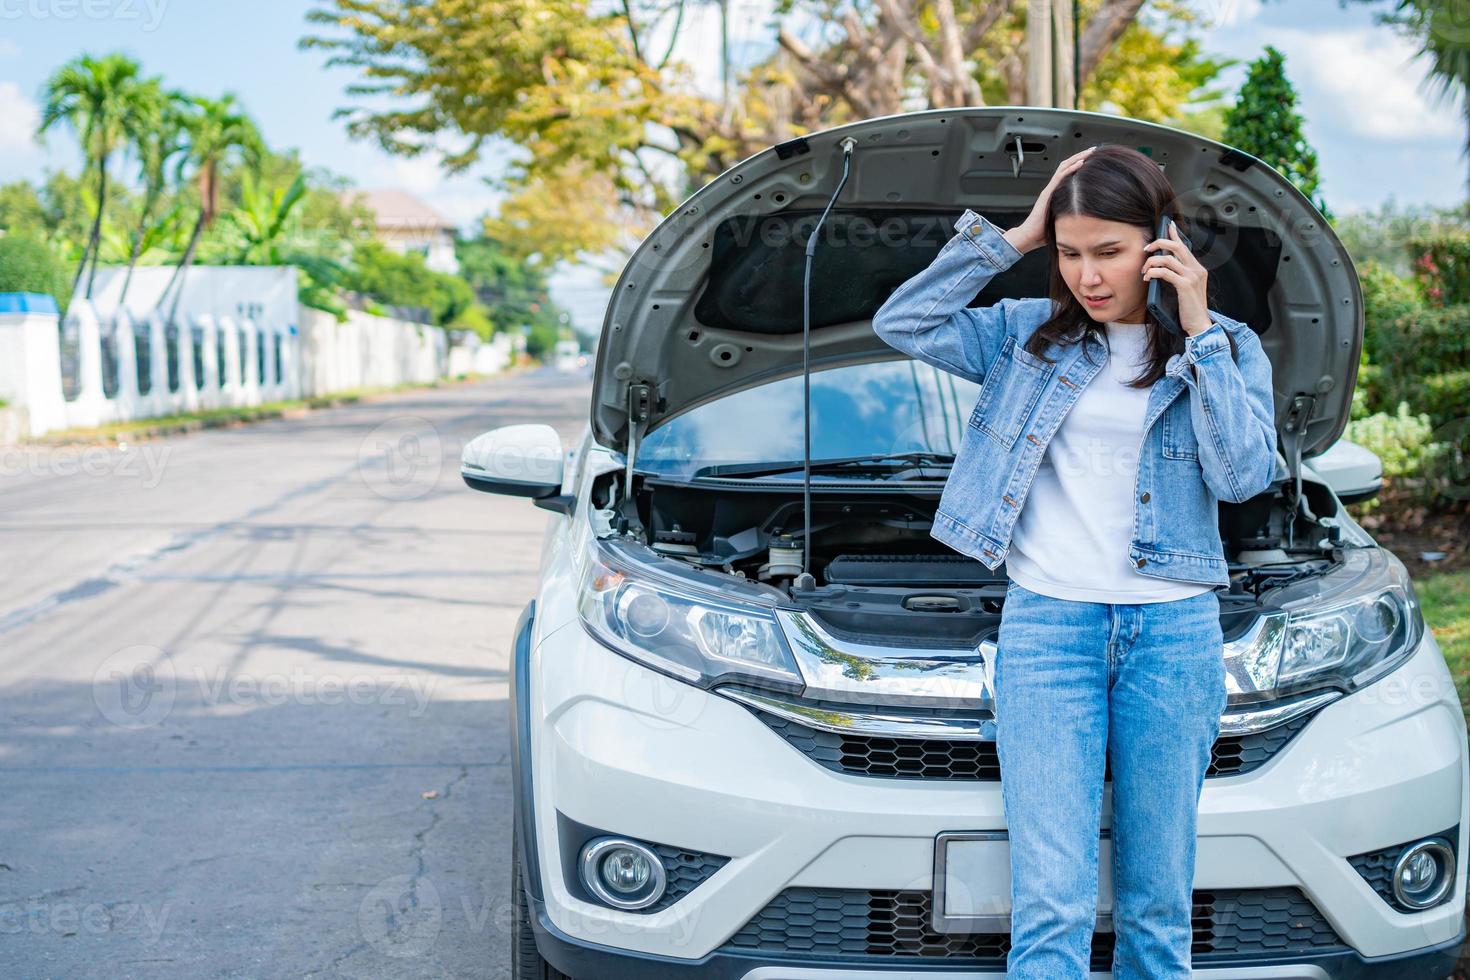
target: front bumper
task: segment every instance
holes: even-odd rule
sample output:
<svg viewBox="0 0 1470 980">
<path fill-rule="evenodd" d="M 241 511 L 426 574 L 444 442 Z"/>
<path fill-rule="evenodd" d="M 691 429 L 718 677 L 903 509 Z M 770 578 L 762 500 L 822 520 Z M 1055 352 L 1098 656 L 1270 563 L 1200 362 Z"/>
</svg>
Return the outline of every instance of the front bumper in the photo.
<svg viewBox="0 0 1470 980">
<path fill-rule="evenodd" d="M 854 889 L 926 892 L 931 888 L 934 837 L 945 830 L 1004 830 L 999 782 L 881 779 L 831 772 L 805 757 L 739 704 L 655 673 L 602 647 L 573 622 L 545 636 L 530 658 L 525 687 L 534 804 L 527 818 L 540 877 L 530 889 L 538 946 L 549 961 L 573 978 L 736 977 L 752 980 L 909 975 L 978 977 L 1004 974 L 908 956 L 827 957 L 812 949 L 735 948 L 730 940 L 787 889 Z M 1432 637 L 1427 636 L 1412 658 L 1374 686 L 1322 709 L 1280 754 L 1252 773 L 1207 780 L 1200 807 L 1195 890 L 1299 888 L 1341 941 L 1329 949 L 1229 959 L 1196 957 L 1196 974 L 1215 977 L 1443 977 L 1452 970 L 1463 933 L 1468 780 L 1465 723 L 1452 680 Z M 669 908 L 646 914 L 619 912 L 582 899 L 580 887 L 564 879 L 557 815 L 606 831 L 731 858 L 715 874 Z M 1346 858 L 1456 826 L 1460 828 L 1455 899 L 1424 912 L 1401 913 L 1388 906 Z"/>
<path fill-rule="evenodd" d="M 850 962 L 811 959 L 767 958 L 716 951 L 696 961 L 632 952 L 579 940 L 561 931 L 551 921 L 544 902 L 531 902 L 534 938 L 540 954 L 561 972 L 577 980 L 673 980 L 686 977 L 701 980 L 892 980 L 896 977 L 921 977 L 927 980 L 1005 980 L 1005 973 L 955 969 L 940 963 L 924 965 L 908 963 L 885 969 L 855 966 Z M 1442 980 L 1455 969 L 1466 933 L 1464 927 L 1447 943 L 1395 956 L 1366 958 L 1352 951 L 1318 956 L 1310 959 L 1255 960 L 1250 966 L 1201 968 L 1191 971 L 1197 980 Z"/>
</svg>

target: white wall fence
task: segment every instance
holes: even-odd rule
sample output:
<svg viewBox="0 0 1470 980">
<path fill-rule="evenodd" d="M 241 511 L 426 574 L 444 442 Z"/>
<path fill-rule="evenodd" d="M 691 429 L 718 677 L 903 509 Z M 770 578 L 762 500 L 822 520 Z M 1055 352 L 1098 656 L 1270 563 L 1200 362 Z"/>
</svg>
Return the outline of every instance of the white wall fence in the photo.
<svg viewBox="0 0 1470 980">
<path fill-rule="evenodd" d="M 190 270 L 171 324 L 172 301 L 160 305 L 172 269 L 138 268 L 121 304 L 122 270 L 100 270 L 92 301 L 74 299 L 63 321 L 46 298 L 10 293 L 0 305 L 0 433 L 0 443 L 62 429 L 271 402 L 408 383 L 430 383 L 442 377 L 500 371 L 512 360 L 513 339 L 499 334 L 492 343 L 473 342 L 452 352 L 445 329 L 352 311 L 344 324 L 328 314 L 298 306 L 294 268 L 200 268 Z"/>
<path fill-rule="evenodd" d="M 339 323 L 332 315 L 304 307 L 301 311 L 303 369 L 300 376 L 303 396 L 317 396 L 356 389 L 389 387 L 406 383 L 431 383 L 444 376 L 448 361 L 448 341 L 445 329 L 350 311 L 346 322 Z"/>
<path fill-rule="evenodd" d="M 491 375 L 507 369 L 515 361 L 516 355 L 526 352 L 526 339 L 524 334 L 504 332 L 496 333 L 488 342 L 469 332 L 454 332 L 451 336 L 447 373 L 450 379 L 474 375 Z"/>
<path fill-rule="evenodd" d="M 21 372 L 5 371 L 0 396 L 26 416 L 22 424 L 30 436 L 65 428 L 97 426 L 119 421 L 258 404 L 300 397 L 299 341 L 296 337 L 251 321 L 201 314 L 182 316 L 171 326 L 160 313 L 135 323 L 125 310 L 105 322 L 89 302 L 77 300 L 60 323 L 54 313 L 0 314 L 0 335 L 9 349 L 18 349 Z"/>
</svg>

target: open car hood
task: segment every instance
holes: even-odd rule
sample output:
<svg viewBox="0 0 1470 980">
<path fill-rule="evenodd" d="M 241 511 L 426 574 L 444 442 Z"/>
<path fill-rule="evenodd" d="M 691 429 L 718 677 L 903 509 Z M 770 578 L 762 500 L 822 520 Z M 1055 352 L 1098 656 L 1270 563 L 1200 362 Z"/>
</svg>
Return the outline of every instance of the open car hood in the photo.
<svg viewBox="0 0 1470 980">
<path fill-rule="evenodd" d="M 1030 107 L 982 107 L 925 111 L 860 121 L 771 147 L 738 163 L 687 199 L 644 240 L 626 264 L 609 301 L 596 360 L 591 422 L 598 442 L 626 453 L 631 430 L 640 434 L 702 403 L 802 371 L 802 288 L 805 242 L 842 175 L 841 139 L 856 139 L 848 182 L 823 227 L 814 259 L 811 286 L 811 370 L 902 356 L 873 333 L 870 317 L 897 286 L 928 265 L 953 232 L 953 222 L 969 207 L 1005 228 L 1021 223 L 1060 161 L 1092 144 L 1133 146 L 1160 163 L 1176 191 L 1197 254 L 1210 273 L 1213 309 L 1253 327 L 1272 363 L 1279 445 L 1289 462 L 1298 438 L 1303 459 L 1322 452 L 1340 436 L 1348 419 L 1363 335 L 1363 303 L 1357 275 L 1343 246 L 1321 215 L 1280 173 L 1246 153 L 1191 133 L 1106 114 Z M 1003 298 L 1048 296 L 1047 250 L 1037 249 L 991 280 L 970 305 L 990 305 Z"/>
</svg>

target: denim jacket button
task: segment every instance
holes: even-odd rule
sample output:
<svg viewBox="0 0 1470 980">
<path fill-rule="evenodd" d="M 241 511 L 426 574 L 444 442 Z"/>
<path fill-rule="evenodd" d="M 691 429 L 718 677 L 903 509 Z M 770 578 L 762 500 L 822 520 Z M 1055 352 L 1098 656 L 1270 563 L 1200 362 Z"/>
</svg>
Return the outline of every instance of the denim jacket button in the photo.
<svg viewBox="0 0 1470 980">
<path fill-rule="evenodd" d="M 1137 558 L 1135 563 L 1137 567 L 1143 567 L 1146 563 L 1146 558 L 1141 557 Z"/>
<path fill-rule="evenodd" d="M 1146 491 L 1142 494 L 1140 498 L 1141 502 L 1147 503 L 1150 499 L 1150 493 Z"/>
<path fill-rule="evenodd" d="M 973 235 L 980 235 L 983 231 L 983 224 L 979 223 L 971 225 L 970 232 Z"/>
</svg>

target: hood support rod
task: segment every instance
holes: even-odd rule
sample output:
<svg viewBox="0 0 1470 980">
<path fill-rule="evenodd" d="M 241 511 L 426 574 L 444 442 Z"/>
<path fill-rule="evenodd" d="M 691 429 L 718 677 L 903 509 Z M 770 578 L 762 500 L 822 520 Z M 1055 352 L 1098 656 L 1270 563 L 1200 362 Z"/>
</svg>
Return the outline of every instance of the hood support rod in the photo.
<svg viewBox="0 0 1470 980">
<path fill-rule="evenodd" d="M 1293 396 L 1290 410 L 1282 428 L 1289 441 L 1290 449 L 1286 454 L 1293 483 L 1292 494 L 1292 505 L 1293 517 L 1287 523 L 1287 548 L 1294 547 L 1295 513 L 1299 513 L 1313 524 L 1319 523 L 1319 519 L 1312 511 L 1303 494 L 1301 468 L 1302 445 L 1306 437 L 1307 424 L 1310 420 L 1316 404 L 1315 396 L 1303 393 Z"/>
<path fill-rule="evenodd" d="M 829 213 L 848 180 L 851 157 L 857 141 L 849 135 L 840 141 L 843 156 L 841 178 L 812 232 L 806 244 L 803 286 L 803 410 L 804 432 L 803 484 L 803 557 L 802 570 L 793 583 L 794 588 L 804 590 L 814 589 L 815 580 L 811 572 L 811 487 L 810 382 L 810 283 L 817 238 Z"/>
<path fill-rule="evenodd" d="M 647 425 L 651 407 L 652 393 L 651 386 L 647 383 L 630 383 L 627 393 L 628 441 L 626 459 L 624 497 L 627 501 L 632 499 L 633 472 L 642 434 Z"/>
</svg>

